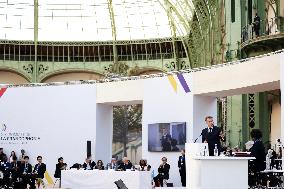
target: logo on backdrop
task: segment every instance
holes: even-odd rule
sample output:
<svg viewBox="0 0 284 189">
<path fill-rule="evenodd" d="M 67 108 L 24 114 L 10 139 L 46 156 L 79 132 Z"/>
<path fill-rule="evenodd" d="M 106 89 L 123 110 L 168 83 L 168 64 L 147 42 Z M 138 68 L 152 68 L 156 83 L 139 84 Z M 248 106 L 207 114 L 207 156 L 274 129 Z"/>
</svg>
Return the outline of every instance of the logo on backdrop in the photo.
<svg viewBox="0 0 284 189">
<path fill-rule="evenodd" d="M 7 88 L 8 87 L 3 87 L 5 88 L 0 88 L 0 97 L 2 97 L 5 92 L 6 92 Z"/>
<path fill-rule="evenodd" d="M 37 142 L 41 139 L 39 138 L 41 137 L 32 135 L 32 133 L 24 131 L 18 132 L 19 131 L 14 131 L 4 123 L 1 123 L 0 128 L 1 126 L 0 141 L 0 145 L 11 144 L 9 145 L 18 144 L 28 144 Z"/>
<path fill-rule="evenodd" d="M 4 130 L 5 132 L 7 128 L 6 124 L 2 123 L 4 124 L 1 124 L 1 129 L 2 133 Z"/>
</svg>

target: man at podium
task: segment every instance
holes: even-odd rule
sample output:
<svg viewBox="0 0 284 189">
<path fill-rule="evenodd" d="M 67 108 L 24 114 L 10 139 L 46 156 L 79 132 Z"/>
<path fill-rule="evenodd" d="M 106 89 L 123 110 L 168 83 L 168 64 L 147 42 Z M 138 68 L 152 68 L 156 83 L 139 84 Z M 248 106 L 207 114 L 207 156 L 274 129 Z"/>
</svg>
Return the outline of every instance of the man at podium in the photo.
<svg viewBox="0 0 284 189">
<path fill-rule="evenodd" d="M 207 127 L 203 129 L 201 134 L 202 136 L 202 142 L 204 143 L 208 143 L 209 152 L 209 156 L 214 156 L 214 152 L 215 144 L 217 145 L 218 151 L 219 153 L 221 149 L 221 140 L 224 141 L 224 136 L 220 128 L 214 125 L 213 117 L 211 116 L 207 116 L 206 115 L 205 120 Z"/>
</svg>

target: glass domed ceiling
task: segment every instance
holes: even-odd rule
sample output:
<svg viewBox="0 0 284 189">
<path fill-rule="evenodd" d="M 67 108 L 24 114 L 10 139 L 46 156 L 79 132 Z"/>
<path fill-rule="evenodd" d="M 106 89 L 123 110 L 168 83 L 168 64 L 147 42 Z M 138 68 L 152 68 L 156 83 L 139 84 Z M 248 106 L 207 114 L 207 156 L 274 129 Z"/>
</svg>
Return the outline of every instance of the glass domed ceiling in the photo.
<svg viewBox="0 0 284 189">
<path fill-rule="evenodd" d="M 128 40 L 143 39 L 173 37 L 169 18 L 166 10 L 160 0 L 38 0 L 38 41 L 93 41 L 122 40 Z M 25 40 L 33 40 L 34 36 L 34 9 L 32 0 L 0 0 L 0 39 Z M 113 11 L 113 23 L 111 17 Z M 110 4 L 107 2 L 113 2 Z"/>
</svg>

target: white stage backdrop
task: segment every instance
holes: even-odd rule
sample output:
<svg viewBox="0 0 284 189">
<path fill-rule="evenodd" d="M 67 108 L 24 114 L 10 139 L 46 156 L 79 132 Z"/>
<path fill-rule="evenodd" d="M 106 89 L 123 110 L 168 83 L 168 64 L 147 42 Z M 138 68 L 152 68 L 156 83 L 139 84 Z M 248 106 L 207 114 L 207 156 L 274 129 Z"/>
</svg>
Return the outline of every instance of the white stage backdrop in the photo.
<svg viewBox="0 0 284 189">
<path fill-rule="evenodd" d="M 58 157 L 62 156 L 70 167 L 74 162 L 83 163 L 86 156 L 86 141 L 91 139 L 93 148 L 94 146 L 96 128 L 96 89 L 95 85 L 71 85 L 69 86 L 29 87 L 23 88 L 8 88 L 0 99 L 0 113 L 1 135 L 0 146 L 4 148 L 4 152 L 8 155 L 13 149 L 19 155 L 21 149 L 25 149 L 33 166 L 36 162 L 36 157 L 39 155 L 43 156 L 43 160 L 47 165 L 49 175 L 53 176 Z"/>
<path fill-rule="evenodd" d="M 216 119 L 217 106 L 216 103 L 216 98 L 210 97 L 195 96 L 190 92 L 186 93 L 181 84 L 176 74 L 173 79 L 176 81 L 177 87 L 176 92 L 171 85 L 168 78 L 164 77 L 151 79 L 146 79 L 144 82 L 143 111 L 142 145 L 142 156 L 148 160 L 157 175 L 157 170 L 161 162 L 161 158 L 164 156 L 168 158 L 168 162 L 171 166 L 170 171 L 170 178 L 168 182 L 172 182 L 176 186 L 181 186 L 181 184 L 178 166 L 178 157 L 180 156 L 180 152 L 152 152 L 148 151 L 148 124 L 159 123 L 182 122 L 186 122 L 186 141 L 190 142 L 199 136 L 203 128 L 205 128 L 204 117 L 211 114 Z M 192 79 L 191 74 L 183 74 L 185 80 L 190 90 L 192 86 Z"/>
<path fill-rule="evenodd" d="M 148 124 L 158 123 L 181 122 L 186 122 L 186 129 L 187 139 L 188 141 L 192 132 L 190 132 L 193 123 L 191 118 L 192 112 L 192 98 L 193 98 L 191 93 L 186 93 L 178 82 L 177 88 L 177 92 L 175 92 L 169 81 L 167 77 L 161 77 L 163 78 L 146 79 L 144 82 L 143 112 L 143 116 L 142 141 L 142 156 L 147 159 L 157 175 L 157 170 L 161 162 L 161 158 L 164 156 L 168 158 L 168 162 L 171 166 L 170 171 L 170 178 L 168 182 L 173 182 L 175 186 L 181 186 L 179 171 L 177 166 L 178 158 L 181 152 L 148 152 Z M 190 88 L 190 77 L 184 77 L 188 83 Z M 173 78 L 177 81 L 177 78 Z"/>
</svg>

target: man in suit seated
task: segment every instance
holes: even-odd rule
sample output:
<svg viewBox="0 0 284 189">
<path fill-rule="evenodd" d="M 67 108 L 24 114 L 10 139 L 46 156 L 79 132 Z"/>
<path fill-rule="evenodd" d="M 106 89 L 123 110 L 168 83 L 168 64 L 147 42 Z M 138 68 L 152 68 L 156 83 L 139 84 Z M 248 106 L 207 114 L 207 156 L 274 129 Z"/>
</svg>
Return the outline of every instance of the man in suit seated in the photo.
<svg viewBox="0 0 284 189">
<path fill-rule="evenodd" d="M 8 186 L 6 187 L 10 186 L 11 182 L 10 184 L 10 179 L 9 179 L 12 167 L 11 163 L 9 161 L 8 163 L 8 158 L 6 155 L 2 157 L 2 158 L 0 169 L 3 174 L 3 179 L 0 181 L 2 181 L 1 184 L 3 186 Z"/>
<path fill-rule="evenodd" d="M 203 128 L 201 135 L 202 135 L 202 142 L 204 143 L 208 143 L 209 152 L 209 156 L 214 156 L 214 153 L 215 143 L 217 146 L 219 154 L 221 149 L 221 144 L 220 140 L 224 141 L 224 136 L 220 128 L 216 126 L 214 126 L 213 117 L 211 116 L 207 116 L 206 115 L 205 120 L 207 126 L 204 130 Z"/>
<path fill-rule="evenodd" d="M 43 180 L 40 180 L 44 178 L 44 174 L 46 170 L 46 166 L 43 162 L 42 164 L 42 156 L 38 156 L 37 159 L 38 163 L 35 165 L 32 175 L 31 183 L 32 182 L 31 188 L 35 188 L 35 182 L 37 179 L 37 183 L 38 187 L 40 185 L 42 181 Z"/>
<path fill-rule="evenodd" d="M 11 170 L 12 182 L 15 187 L 15 188 L 19 188 L 19 186 L 17 186 L 18 182 L 17 181 L 19 177 L 19 165 L 20 165 L 17 161 L 17 157 L 13 157 L 12 159 L 11 166 Z"/>
<path fill-rule="evenodd" d="M 93 160 L 92 162 L 92 157 L 90 156 L 88 156 L 83 164 L 83 166 L 82 166 L 84 170 L 91 170 L 95 169 L 96 164 Z"/>
<path fill-rule="evenodd" d="M 25 156 L 19 167 L 21 180 L 22 181 L 21 185 L 23 188 L 27 188 L 27 184 L 31 185 L 31 181 L 30 181 L 32 170 L 32 166 L 29 162 L 29 157 L 27 156 Z"/>
<path fill-rule="evenodd" d="M 127 157 L 124 157 L 121 164 L 118 166 L 118 170 L 125 171 L 128 169 L 131 169 L 133 166 L 131 162 L 130 163 L 130 159 L 129 161 Z"/>
<path fill-rule="evenodd" d="M 118 164 L 116 158 L 112 158 L 110 163 L 107 164 L 107 169 L 112 169 L 116 171 L 118 167 Z"/>
<path fill-rule="evenodd" d="M 163 181 L 164 179 L 168 180 L 169 178 L 169 174 L 170 166 L 171 165 L 167 164 L 167 159 L 168 158 L 164 157 L 162 158 L 162 162 L 158 169 L 158 175 L 155 177 L 154 178 L 155 186 L 158 187 L 163 187 Z"/>
</svg>

